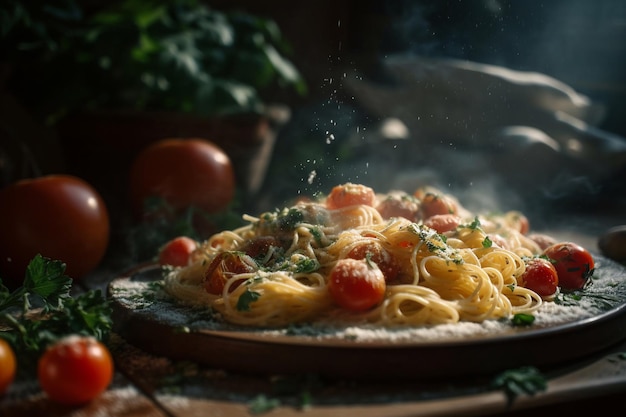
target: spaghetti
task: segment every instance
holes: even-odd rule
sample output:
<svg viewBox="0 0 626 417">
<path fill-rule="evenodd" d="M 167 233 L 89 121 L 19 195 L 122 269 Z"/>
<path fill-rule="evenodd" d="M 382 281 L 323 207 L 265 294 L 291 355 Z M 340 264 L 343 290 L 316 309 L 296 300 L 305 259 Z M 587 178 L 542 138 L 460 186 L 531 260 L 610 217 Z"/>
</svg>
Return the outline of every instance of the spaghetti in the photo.
<svg viewBox="0 0 626 417">
<path fill-rule="evenodd" d="M 363 323 L 385 326 L 422 326 L 463 321 L 480 322 L 535 311 L 548 299 L 523 286 L 519 279 L 525 270 L 524 257 L 534 256 L 541 252 L 540 246 L 525 234 L 523 216 L 516 212 L 482 217 L 469 212 L 450 196 L 433 189 L 419 190 L 412 194 L 399 193 L 381 194 L 352 204 L 351 194 L 374 193 L 368 186 L 345 184 L 336 188 L 325 198 L 297 203 L 290 207 L 265 213 L 258 217 L 244 216 L 247 226 L 215 234 L 200 244 L 188 266 L 171 269 L 165 276 L 165 290 L 182 303 L 210 308 L 219 313 L 226 322 L 245 326 L 274 327 L 306 322 L 358 324 Z M 353 258 L 374 263 L 386 275 L 384 297 L 374 306 L 364 311 L 354 311 L 338 306 L 329 290 L 329 277 L 339 260 Z M 338 192 L 347 193 L 344 200 L 330 201 Z"/>
</svg>

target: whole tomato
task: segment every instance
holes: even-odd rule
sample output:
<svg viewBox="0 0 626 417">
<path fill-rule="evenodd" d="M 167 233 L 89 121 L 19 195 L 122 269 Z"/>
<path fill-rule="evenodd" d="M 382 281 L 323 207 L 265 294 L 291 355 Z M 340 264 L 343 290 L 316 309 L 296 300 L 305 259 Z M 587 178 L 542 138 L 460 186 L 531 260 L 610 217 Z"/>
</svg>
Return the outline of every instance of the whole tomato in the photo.
<svg viewBox="0 0 626 417">
<path fill-rule="evenodd" d="M 40 358 L 38 364 L 38 380 L 41 387 L 51 400 L 62 404 L 77 405 L 87 403 L 105 391 L 113 379 L 114 365 L 112 357 L 107 347 L 101 342 L 94 338 L 75 335 L 70 335 L 56 342 L 47 349 Z"/>
<path fill-rule="evenodd" d="M 170 240 L 164 245 L 161 247 L 158 253 L 158 263 L 162 266 L 182 267 L 186 266 L 190 263 L 193 253 L 197 248 L 198 245 L 196 241 L 189 237 L 185 236 L 179 236 Z"/>
<path fill-rule="evenodd" d="M 0 337 L 0 397 L 4 394 L 12 383 L 15 376 L 17 367 L 15 354 L 7 341 Z"/>
<path fill-rule="evenodd" d="M 63 262 L 67 265 L 66 274 L 75 279 L 79 279 L 97 267 L 104 256 L 109 242 L 110 230 L 109 214 L 102 197 L 90 184 L 79 178 L 68 175 L 49 175 L 40 177 L 20 180 L 0 190 L 0 276 L 8 283 L 22 284 L 27 264 L 36 254 Z"/>
<path fill-rule="evenodd" d="M 156 142 L 143 149 L 134 161 L 130 170 L 130 197 L 133 210 L 140 217 L 143 213 L 145 200 L 150 197 L 162 198 L 174 210 L 196 207 L 208 213 L 216 213 L 226 208 L 234 197 L 236 182 L 232 163 L 228 155 L 214 143 L 200 138 L 168 138 Z"/>
<path fill-rule="evenodd" d="M 534 291 L 539 295 L 543 297 L 548 297 L 553 295 L 558 291 L 559 280 L 557 271 L 553 264 L 548 259 L 536 257 L 526 260 L 526 268 L 520 279 L 523 286 Z"/>
<path fill-rule="evenodd" d="M 594 272 L 595 264 L 593 257 L 589 251 L 581 246 L 573 242 L 558 242 L 546 248 L 543 253 L 551 260 L 558 274 L 559 285 L 563 291 L 571 291 L 584 289 L 591 280 Z"/>
<path fill-rule="evenodd" d="M 376 196 L 373 189 L 365 185 L 349 183 L 345 183 L 334 187 L 328 195 L 326 199 L 326 204 L 329 209 L 339 209 L 353 205 L 362 204 L 374 207 L 376 203 Z"/>
<path fill-rule="evenodd" d="M 330 272 L 328 283 L 328 290 L 332 299 L 342 308 L 352 311 L 365 311 L 381 303 L 384 299 L 386 288 L 385 276 L 375 263 L 368 260 L 360 260 L 349 258 L 345 258 L 339 260 Z"/>
</svg>

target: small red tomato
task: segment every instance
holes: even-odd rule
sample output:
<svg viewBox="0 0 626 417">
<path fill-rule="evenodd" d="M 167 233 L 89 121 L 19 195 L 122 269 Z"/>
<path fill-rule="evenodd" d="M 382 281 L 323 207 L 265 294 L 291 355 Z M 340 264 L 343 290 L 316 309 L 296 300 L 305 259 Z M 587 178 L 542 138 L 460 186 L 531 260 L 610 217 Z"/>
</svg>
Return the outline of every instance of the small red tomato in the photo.
<svg viewBox="0 0 626 417">
<path fill-rule="evenodd" d="M 359 260 L 368 260 L 376 264 L 383 273 L 387 282 L 393 281 L 397 276 L 399 272 L 399 268 L 389 252 L 379 243 L 376 241 L 365 241 L 364 243 L 354 247 L 347 253 L 346 257 Z"/>
<path fill-rule="evenodd" d="M 523 235 L 527 235 L 530 230 L 530 222 L 527 216 L 521 213 L 517 212 L 510 213 L 513 224 L 516 229 Z"/>
<path fill-rule="evenodd" d="M 1 338 L 0 339 L 0 397 L 4 394 L 13 381 L 15 376 L 17 366 L 16 363 L 16 357 L 11 347 L 7 341 Z"/>
<path fill-rule="evenodd" d="M 558 288 L 559 282 L 557 271 L 549 260 L 542 258 L 532 258 L 526 261 L 526 268 L 521 277 L 521 285 L 526 288 L 532 290 L 542 297 L 546 297 L 555 294 Z"/>
<path fill-rule="evenodd" d="M 183 236 L 179 236 L 167 242 L 160 250 L 158 256 L 158 263 L 162 266 L 170 265 L 168 266 L 180 267 L 187 266 L 189 263 L 191 258 L 191 254 L 197 249 L 197 242 L 189 237 Z"/>
<path fill-rule="evenodd" d="M 420 208 L 423 220 L 428 218 L 438 214 L 457 214 L 458 208 L 454 200 L 445 195 L 429 191 L 425 193 L 421 199 L 421 204 Z"/>
<path fill-rule="evenodd" d="M 61 339 L 47 348 L 39 360 L 38 365 L 38 379 L 41 387 L 51 400 L 62 404 L 75 405 L 87 403 L 105 391 L 111 382 L 113 377 L 114 367 L 112 357 L 106 346 L 94 338 L 73 335 Z"/>
<path fill-rule="evenodd" d="M 63 261 L 66 265 L 66 274 L 72 278 L 78 279 L 95 269 L 103 258 L 107 249 L 110 235 L 110 227 L 108 211 L 102 198 L 92 186 L 79 178 L 67 175 L 51 175 L 47 176 L 21 180 L 0 190 L 0 277 L 15 284 L 21 284 L 28 263 L 38 254 L 48 258 Z"/>
<path fill-rule="evenodd" d="M 204 283 L 205 289 L 208 293 L 216 295 L 222 294 L 226 282 L 235 275 L 254 272 L 259 268 L 252 257 L 240 252 L 222 252 L 217 255 L 209 265 L 204 274 Z M 229 288 L 231 292 L 245 280 L 241 280 L 232 284 Z"/>
<path fill-rule="evenodd" d="M 329 274 L 328 289 L 331 296 L 335 303 L 341 307 L 353 311 L 365 311 L 370 309 L 381 303 L 384 298 L 386 287 L 385 278 L 382 272 L 377 265 L 366 260 L 358 260 L 350 258 L 346 258 L 338 261 Z"/>
<path fill-rule="evenodd" d="M 395 192 L 390 194 L 379 203 L 376 208 L 384 219 L 388 219 L 394 217 L 402 217 L 414 222 L 418 221 L 420 216 L 420 202 L 415 196 L 401 192 Z"/>
<path fill-rule="evenodd" d="M 566 291 L 571 291 L 584 288 L 589 281 L 593 274 L 595 265 L 593 258 L 589 251 L 577 244 L 572 242 L 560 242 L 550 246 L 544 250 L 543 254 L 549 258 L 555 267 L 558 274 L 560 288 Z"/>
<path fill-rule="evenodd" d="M 461 222 L 461 218 L 459 216 L 452 214 L 436 214 L 429 217 L 424 220 L 424 225 L 425 225 L 437 231 L 437 233 L 443 233 L 455 230 L 459 226 Z"/>
<path fill-rule="evenodd" d="M 242 248 L 242 251 L 256 260 L 262 261 L 269 256 L 267 255 L 271 255 L 270 252 L 277 251 L 281 249 L 281 242 L 276 238 L 272 236 L 259 236 L 245 243 Z"/>
<path fill-rule="evenodd" d="M 342 185 L 338 185 L 333 188 L 326 199 L 326 205 L 328 209 L 337 209 L 357 205 L 362 205 L 375 206 L 376 200 L 376 196 L 374 191 L 372 188 L 359 184 L 347 183 Z"/>
<path fill-rule="evenodd" d="M 168 138 L 154 143 L 143 149 L 132 164 L 129 177 L 131 202 L 136 215 L 143 214 L 145 200 L 150 197 L 163 198 L 175 211 L 193 207 L 198 208 L 208 213 L 218 212 L 226 208 L 233 199 L 236 185 L 234 171 L 231 160 L 222 149 L 210 141 L 198 138 Z"/>
</svg>

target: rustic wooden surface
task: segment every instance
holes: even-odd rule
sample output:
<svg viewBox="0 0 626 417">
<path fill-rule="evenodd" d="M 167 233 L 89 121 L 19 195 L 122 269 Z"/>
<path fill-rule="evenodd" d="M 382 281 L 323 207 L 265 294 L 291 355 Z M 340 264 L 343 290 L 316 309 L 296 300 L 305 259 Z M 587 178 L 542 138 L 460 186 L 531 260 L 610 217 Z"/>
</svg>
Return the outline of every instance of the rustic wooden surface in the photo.
<svg viewBox="0 0 626 417">
<path fill-rule="evenodd" d="M 521 395 L 510 405 L 503 391 L 490 389 L 487 380 L 449 381 L 442 383 L 410 382 L 393 383 L 371 381 L 321 380 L 311 375 L 284 377 L 234 374 L 188 362 L 173 361 L 167 358 L 154 356 L 130 344 L 114 333 L 109 344 L 115 358 L 116 375 L 108 390 L 92 402 L 80 407 L 61 406 L 48 400 L 33 379 L 17 379 L 0 401 L 0 417 L 52 416 L 100 417 L 105 416 L 144 417 L 221 416 L 246 417 L 265 415 L 272 417 L 304 416 L 309 417 L 343 416 L 348 417 L 403 417 L 428 415 L 441 416 L 473 416 L 504 415 L 512 417 L 526 415 L 530 412 L 535 416 L 545 416 L 570 412 L 578 414 L 608 408 L 623 416 L 626 409 L 623 398 L 626 393 L 626 329 L 624 329 L 624 340 L 610 349 L 571 364 L 547 371 L 548 385 L 546 391 L 530 396 Z M 102 288 L 112 276 L 108 273 L 100 273 L 84 283 L 88 288 Z M 573 235 L 569 232 L 563 235 L 595 249 L 595 236 Z M 262 404 L 275 405 L 266 409 L 256 408 Z"/>
</svg>

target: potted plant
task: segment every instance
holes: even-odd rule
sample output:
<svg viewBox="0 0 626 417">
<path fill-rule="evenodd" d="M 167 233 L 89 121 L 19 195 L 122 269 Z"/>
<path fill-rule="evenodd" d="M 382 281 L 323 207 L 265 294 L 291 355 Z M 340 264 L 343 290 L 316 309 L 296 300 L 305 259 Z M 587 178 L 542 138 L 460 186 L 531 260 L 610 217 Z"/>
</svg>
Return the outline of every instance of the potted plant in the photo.
<svg viewBox="0 0 626 417">
<path fill-rule="evenodd" d="M 10 0 L 2 8 L 1 62 L 9 69 L 7 88 L 27 109 L 48 125 L 54 127 L 65 152 L 69 169 L 98 184 L 105 179 L 91 176 L 119 177 L 111 188 L 118 190 L 123 180 L 124 170 L 136 153 L 148 143 L 166 136 L 200 136 L 212 140 L 225 149 L 233 158 L 241 185 L 248 191 L 258 188 L 265 166 L 257 157 L 267 160 L 273 140 L 272 128 L 288 119 L 289 113 L 286 107 L 272 105 L 272 96 L 277 90 L 305 94 L 306 86 L 302 76 L 287 57 L 290 51 L 276 24 L 270 19 L 243 13 L 227 13 L 215 10 L 198 0 L 176 0 L 164 2 L 149 0 L 121 0 L 83 7 L 73 0 L 36 5 Z"/>
</svg>

